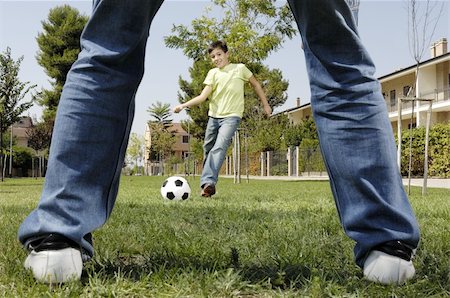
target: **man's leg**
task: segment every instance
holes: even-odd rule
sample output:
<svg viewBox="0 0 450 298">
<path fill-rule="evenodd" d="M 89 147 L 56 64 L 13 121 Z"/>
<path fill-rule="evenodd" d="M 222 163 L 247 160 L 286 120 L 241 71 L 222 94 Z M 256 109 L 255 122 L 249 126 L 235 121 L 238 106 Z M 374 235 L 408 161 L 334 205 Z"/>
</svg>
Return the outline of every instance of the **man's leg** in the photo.
<svg viewBox="0 0 450 298">
<path fill-rule="evenodd" d="M 105 0 L 94 2 L 93 13 L 81 37 L 81 53 L 68 74 L 59 105 L 53 134 L 46 180 L 39 204 L 23 222 L 18 233 L 19 239 L 26 247 L 34 252 L 27 261 L 38 279 L 45 281 L 65 281 L 66 277 L 54 277 L 51 272 L 36 272 L 32 266 L 40 263 L 33 263 L 33 259 L 56 257 L 51 255 L 44 256 L 38 252 L 49 250 L 53 247 L 73 249 L 78 248 L 91 257 L 94 251 L 90 237 L 91 232 L 105 223 L 110 215 L 116 199 L 120 175 L 134 112 L 134 97 L 143 75 L 145 47 L 151 22 L 163 0 L 153 1 L 138 0 L 134 1 Z M 79 262 L 79 255 L 73 257 Z M 56 268 L 55 272 L 65 269 Z"/>
<path fill-rule="evenodd" d="M 314 118 L 317 125 L 321 148 L 330 178 L 330 182 L 340 219 L 347 235 L 356 241 L 355 251 L 356 261 L 360 267 L 365 267 L 367 257 L 373 250 L 393 252 L 401 245 L 411 256 L 411 250 L 417 247 L 419 240 L 419 228 L 403 187 L 396 161 L 396 149 L 392 131 L 379 83 L 374 76 L 375 69 L 372 61 L 361 42 L 350 10 L 344 0 L 306 0 L 298 1 L 288 0 L 298 24 L 302 37 L 311 88 L 311 100 Z M 396 282 L 401 282 L 406 278 L 399 278 Z"/>
</svg>

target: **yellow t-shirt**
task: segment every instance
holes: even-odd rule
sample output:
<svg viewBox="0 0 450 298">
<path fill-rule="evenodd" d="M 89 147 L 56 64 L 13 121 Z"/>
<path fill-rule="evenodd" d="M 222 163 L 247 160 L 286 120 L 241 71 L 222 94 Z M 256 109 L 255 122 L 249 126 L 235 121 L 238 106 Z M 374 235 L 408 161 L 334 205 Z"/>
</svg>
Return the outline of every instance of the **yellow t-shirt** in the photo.
<svg viewBox="0 0 450 298">
<path fill-rule="evenodd" d="M 209 71 L 203 83 L 212 87 L 212 92 L 210 96 L 209 110 L 208 114 L 210 117 L 221 118 L 235 116 L 242 117 L 244 109 L 244 82 L 247 82 L 253 74 L 244 64 L 229 64 L 221 69 L 219 68 L 214 68 Z"/>
</svg>

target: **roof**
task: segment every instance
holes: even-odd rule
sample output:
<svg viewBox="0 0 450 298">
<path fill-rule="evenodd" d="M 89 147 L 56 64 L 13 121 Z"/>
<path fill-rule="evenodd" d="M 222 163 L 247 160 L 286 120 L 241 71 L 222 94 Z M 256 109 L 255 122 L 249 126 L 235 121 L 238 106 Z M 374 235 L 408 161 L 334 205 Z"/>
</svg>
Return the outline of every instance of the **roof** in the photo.
<svg viewBox="0 0 450 298">
<path fill-rule="evenodd" d="M 450 59 L 450 52 L 445 54 L 444 54 L 427 60 L 420 63 L 419 66 L 423 66 L 429 64 L 435 64 L 441 61 L 438 60 L 445 60 Z M 396 71 L 383 76 L 378 78 L 380 81 L 389 77 L 397 75 L 403 72 L 406 72 L 411 71 L 415 69 L 417 65 L 415 64 L 414 64 L 410 66 L 409 67 L 400 69 Z"/>
<path fill-rule="evenodd" d="M 298 106 L 281 111 L 274 114 L 271 116 L 276 116 L 280 114 L 288 113 L 292 111 L 299 110 L 309 107 L 311 105 L 310 101 L 309 103 L 304 104 L 300 106 Z"/>
<path fill-rule="evenodd" d="M 187 134 L 187 133 L 182 127 L 181 123 L 171 123 L 171 125 L 168 129 L 169 133 L 170 132 L 181 134 Z"/>
<path fill-rule="evenodd" d="M 167 130 L 172 133 L 181 134 L 186 134 L 187 136 L 187 133 L 183 128 L 181 124 L 182 123 L 177 123 L 173 122 L 169 124 Z M 147 131 L 150 131 L 150 123 L 152 122 L 148 122 L 147 125 Z"/>
</svg>

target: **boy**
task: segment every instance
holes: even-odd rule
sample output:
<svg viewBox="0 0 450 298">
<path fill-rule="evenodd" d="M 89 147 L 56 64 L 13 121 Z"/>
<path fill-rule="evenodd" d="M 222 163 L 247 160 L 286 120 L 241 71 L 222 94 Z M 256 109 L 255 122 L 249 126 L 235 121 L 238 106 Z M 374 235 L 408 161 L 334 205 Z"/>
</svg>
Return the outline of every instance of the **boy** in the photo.
<svg viewBox="0 0 450 298">
<path fill-rule="evenodd" d="M 200 180 L 201 192 L 202 197 L 210 197 L 215 194 L 218 175 L 226 154 L 227 149 L 235 132 L 238 128 L 244 111 L 244 83 L 249 81 L 262 103 L 265 112 L 269 117 L 273 111 L 267 101 L 265 94 L 260 84 L 256 79 L 248 68 L 243 64 L 234 64 L 229 62 L 229 54 L 227 44 L 223 41 L 215 41 L 208 48 L 208 53 L 213 63 L 216 67 L 209 71 L 204 81 L 205 86 L 201 94 L 186 102 L 175 107 L 173 112 L 177 113 L 186 108 L 200 104 L 210 97 L 209 110 L 208 114 L 209 118 L 205 134 L 205 138 L 203 147 L 204 151 L 203 170 Z"/>
</svg>

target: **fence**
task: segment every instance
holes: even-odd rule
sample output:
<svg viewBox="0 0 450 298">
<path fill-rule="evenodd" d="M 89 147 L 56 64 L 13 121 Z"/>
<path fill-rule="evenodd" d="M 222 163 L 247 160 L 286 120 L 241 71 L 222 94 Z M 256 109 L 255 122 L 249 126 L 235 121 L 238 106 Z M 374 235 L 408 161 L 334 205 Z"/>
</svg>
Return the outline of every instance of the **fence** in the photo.
<svg viewBox="0 0 450 298">
<path fill-rule="evenodd" d="M 227 155 L 220 171 L 220 175 L 232 175 L 273 176 L 303 176 L 326 175 L 326 169 L 319 148 L 304 148 L 294 147 L 286 150 L 250 153 L 241 152 Z M 161 169 L 151 175 L 172 175 L 193 176 L 201 174 L 202 168 L 202 161 L 191 159 L 186 159 L 181 163 L 173 164 L 165 163 L 163 167 L 155 166 L 154 169 Z"/>
</svg>

